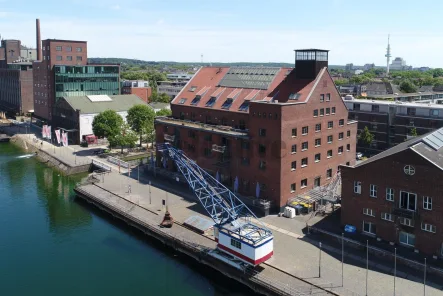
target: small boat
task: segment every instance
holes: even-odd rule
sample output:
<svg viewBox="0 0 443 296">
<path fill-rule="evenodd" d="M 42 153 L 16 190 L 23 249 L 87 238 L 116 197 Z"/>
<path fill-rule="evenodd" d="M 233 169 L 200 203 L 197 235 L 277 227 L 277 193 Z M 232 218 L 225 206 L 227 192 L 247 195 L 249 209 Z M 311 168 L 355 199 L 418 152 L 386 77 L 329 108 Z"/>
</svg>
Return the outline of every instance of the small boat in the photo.
<svg viewBox="0 0 443 296">
<path fill-rule="evenodd" d="M 0 142 L 9 142 L 11 138 L 5 134 L 0 134 Z"/>
</svg>

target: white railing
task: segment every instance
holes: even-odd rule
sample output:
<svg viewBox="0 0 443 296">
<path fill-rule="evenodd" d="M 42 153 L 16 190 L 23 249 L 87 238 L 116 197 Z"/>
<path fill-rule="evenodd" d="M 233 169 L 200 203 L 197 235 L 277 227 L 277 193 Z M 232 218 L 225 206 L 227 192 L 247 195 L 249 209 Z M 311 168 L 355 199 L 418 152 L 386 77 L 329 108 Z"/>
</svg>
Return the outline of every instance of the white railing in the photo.
<svg viewBox="0 0 443 296">
<path fill-rule="evenodd" d="M 212 147 L 212 151 L 217 152 L 224 153 L 224 152 L 226 148 L 226 146 L 219 146 L 215 144 L 213 144 Z"/>
<path fill-rule="evenodd" d="M 113 164 L 118 165 L 121 167 L 125 168 L 129 168 L 129 163 L 126 162 L 114 157 L 110 156 L 108 156 L 107 159 L 107 161 Z"/>
</svg>

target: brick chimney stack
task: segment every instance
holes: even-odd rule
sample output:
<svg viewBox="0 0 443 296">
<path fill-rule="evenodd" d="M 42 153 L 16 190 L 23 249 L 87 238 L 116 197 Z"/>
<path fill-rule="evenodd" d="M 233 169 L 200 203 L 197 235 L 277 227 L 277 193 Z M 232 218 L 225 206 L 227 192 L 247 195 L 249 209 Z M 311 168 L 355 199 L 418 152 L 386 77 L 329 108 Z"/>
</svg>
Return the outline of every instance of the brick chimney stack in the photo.
<svg viewBox="0 0 443 296">
<path fill-rule="evenodd" d="M 37 52 L 37 60 L 40 61 L 42 60 L 42 46 L 40 30 L 40 20 L 38 19 L 36 19 L 36 34 Z"/>
</svg>

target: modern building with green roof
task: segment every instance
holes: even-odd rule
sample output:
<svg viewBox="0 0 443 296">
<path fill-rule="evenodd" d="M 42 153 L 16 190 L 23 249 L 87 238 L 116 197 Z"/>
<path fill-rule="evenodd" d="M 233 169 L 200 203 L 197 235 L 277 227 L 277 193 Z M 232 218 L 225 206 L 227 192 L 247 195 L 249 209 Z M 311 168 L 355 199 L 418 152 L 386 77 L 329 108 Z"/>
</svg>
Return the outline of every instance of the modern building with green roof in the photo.
<svg viewBox="0 0 443 296">
<path fill-rule="evenodd" d="M 52 127 L 54 129 L 62 129 L 68 132 L 68 140 L 70 144 L 79 144 L 87 135 L 93 135 L 92 124 L 94 117 L 101 112 L 108 110 L 114 110 L 126 120 L 127 112 L 133 105 L 147 104 L 136 95 L 90 95 L 88 96 L 71 96 L 63 97 L 57 101 L 55 106 Z"/>
</svg>

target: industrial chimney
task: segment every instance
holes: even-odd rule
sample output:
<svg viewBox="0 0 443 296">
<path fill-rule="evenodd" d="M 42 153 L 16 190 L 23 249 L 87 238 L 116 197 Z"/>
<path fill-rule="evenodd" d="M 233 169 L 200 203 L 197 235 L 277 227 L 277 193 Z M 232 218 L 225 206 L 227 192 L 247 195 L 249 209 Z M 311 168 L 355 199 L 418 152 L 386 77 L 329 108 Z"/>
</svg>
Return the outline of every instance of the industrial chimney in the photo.
<svg viewBox="0 0 443 296">
<path fill-rule="evenodd" d="M 36 34 L 37 52 L 37 60 L 40 61 L 42 60 L 42 46 L 40 30 L 40 20 L 38 19 L 36 19 Z"/>
</svg>

